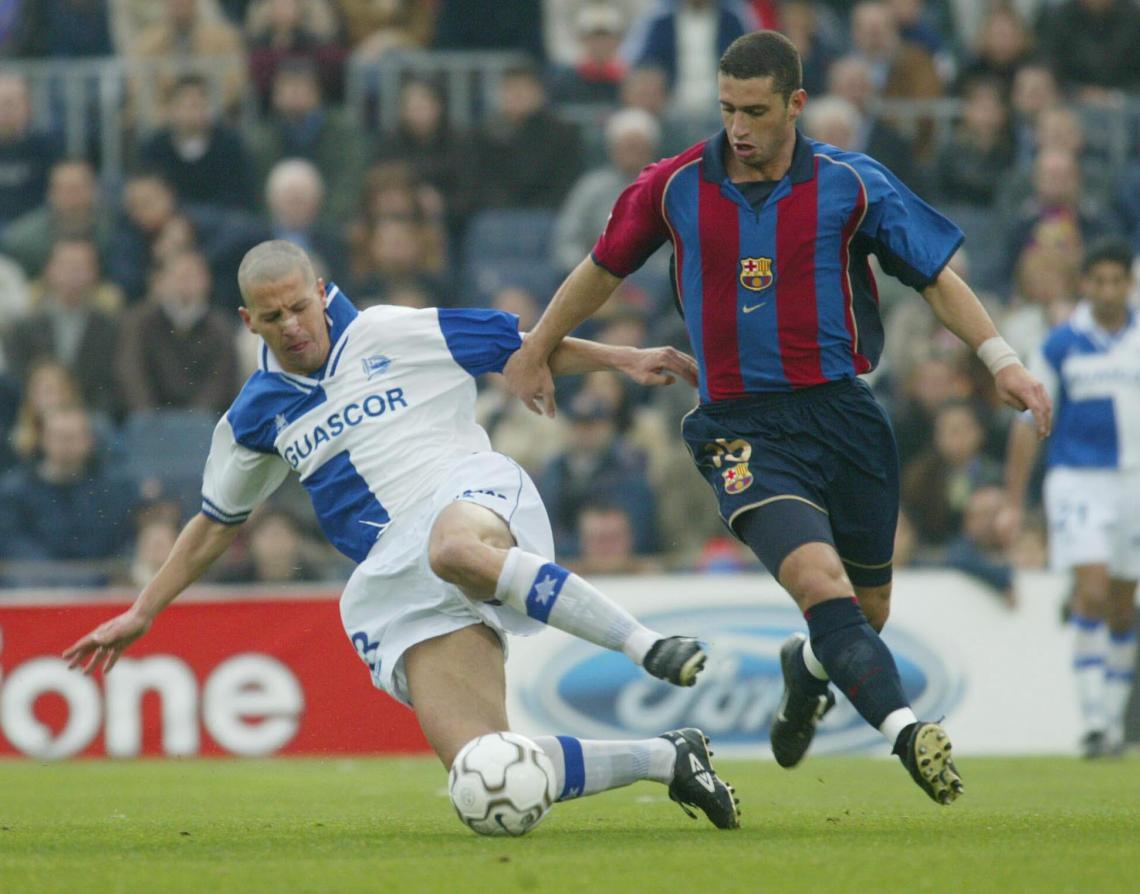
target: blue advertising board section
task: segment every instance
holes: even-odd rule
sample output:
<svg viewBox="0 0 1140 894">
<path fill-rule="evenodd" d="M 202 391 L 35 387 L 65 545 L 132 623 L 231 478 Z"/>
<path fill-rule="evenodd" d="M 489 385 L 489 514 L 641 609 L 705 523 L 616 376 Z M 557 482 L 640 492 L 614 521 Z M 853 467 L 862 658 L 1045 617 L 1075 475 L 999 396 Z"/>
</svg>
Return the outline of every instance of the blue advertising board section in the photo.
<svg viewBox="0 0 1140 894">
<path fill-rule="evenodd" d="M 644 737 L 685 725 L 698 725 L 712 737 L 720 754 L 769 758 L 768 729 L 782 691 L 777 650 L 788 633 L 807 628 L 791 600 L 769 576 L 674 576 L 597 578 L 596 584 L 650 626 L 664 633 L 697 635 L 709 645 L 710 661 L 695 688 L 678 689 L 648 677 L 623 655 L 605 652 L 550 629 L 535 637 L 513 639 L 507 668 L 512 727 L 525 734 L 560 733 L 602 738 Z M 1011 611 L 992 592 L 953 572 L 914 571 L 897 574 L 886 638 L 898 662 L 905 688 L 921 718 L 944 718 L 959 752 L 979 754 L 1074 753 L 1080 736 L 1069 632 L 1060 620 L 1060 606 L 1069 585 L 1065 577 L 1031 572 L 1019 577 L 1020 605 Z M 821 725 L 812 753 L 888 753 L 882 737 L 863 722 L 843 696 Z"/>
</svg>

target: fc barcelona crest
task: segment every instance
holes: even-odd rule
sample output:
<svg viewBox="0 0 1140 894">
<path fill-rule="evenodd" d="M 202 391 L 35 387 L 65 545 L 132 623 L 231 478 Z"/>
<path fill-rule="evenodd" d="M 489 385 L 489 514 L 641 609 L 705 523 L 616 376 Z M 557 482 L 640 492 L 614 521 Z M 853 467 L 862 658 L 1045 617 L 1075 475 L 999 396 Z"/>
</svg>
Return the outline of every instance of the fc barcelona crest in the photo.
<svg viewBox="0 0 1140 894">
<path fill-rule="evenodd" d="M 743 492 L 753 483 L 754 478 L 749 469 L 747 462 L 737 464 L 725 470 L 722 474 L 725 485 L 725 491 L 729 494 L 737 494 Z"/>
<path fill-rule="evenodd" d="M 767 257 L 758 258 L 741 258 L 740 263 L 740 282 L 746 288 L 753 291 L 761 291 L 769 287 L 775 278 L 772 269 L 772 259 Z"/>
</svg>

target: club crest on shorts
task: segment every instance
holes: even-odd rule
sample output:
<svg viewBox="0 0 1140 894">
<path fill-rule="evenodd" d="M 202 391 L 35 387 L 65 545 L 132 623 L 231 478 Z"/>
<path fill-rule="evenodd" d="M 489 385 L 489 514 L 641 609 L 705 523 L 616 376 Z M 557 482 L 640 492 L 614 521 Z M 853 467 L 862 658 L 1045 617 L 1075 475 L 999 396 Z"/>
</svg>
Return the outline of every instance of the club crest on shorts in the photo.
<svg viewBox="0 0 1140 894">
<path fill-rule="evenodd" d="M 722 473 L 726 494 L 738 494 L 747 489 L 754 482 L 754 477 L 749 469 L 748 462 L 737 464 L 726 469 Z"/>
<path fill-rule="evenodd" d="M 757 258 L 740 258 L 740 282 L 746 288 L 753 291 L 761 291 L 769 287 L 774 279 L 774 273 L 772 269 L 772 259 L 768 257 L 761 257 Z"/>
</svg>

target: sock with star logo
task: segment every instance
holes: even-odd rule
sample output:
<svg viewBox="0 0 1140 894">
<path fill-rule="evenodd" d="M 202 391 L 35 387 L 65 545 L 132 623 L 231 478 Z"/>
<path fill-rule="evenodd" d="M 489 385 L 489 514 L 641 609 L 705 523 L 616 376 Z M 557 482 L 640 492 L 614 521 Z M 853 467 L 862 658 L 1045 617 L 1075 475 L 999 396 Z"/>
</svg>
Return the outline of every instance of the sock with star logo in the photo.
<svg viewBox="0 0 1140 894">
<path fill-rule="evenodd" d="M 622 652 L 640 665 L 651 647 L 662 636 L 643 626 L 628 612 L 578 575 L 538 555 L 514 547 L 509 550 L 496 585 L 495 598 L 532 618 L 604 648 Z"/>
</svg>

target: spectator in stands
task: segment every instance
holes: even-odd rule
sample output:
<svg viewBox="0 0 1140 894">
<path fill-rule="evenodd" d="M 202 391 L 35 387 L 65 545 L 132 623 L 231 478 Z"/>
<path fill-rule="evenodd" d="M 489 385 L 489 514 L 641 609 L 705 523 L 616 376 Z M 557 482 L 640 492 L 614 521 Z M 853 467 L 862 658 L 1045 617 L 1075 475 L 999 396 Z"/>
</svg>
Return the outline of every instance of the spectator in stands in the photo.
<svg viewBox="0 0 1140 894">
<path fill-rule="evenodd" d="M 572 64 L 555 68 L 550 75 L 549 84 L 551 100 L 556 104 L 571 103 L 616 104 L 626 68 L 618 53 L 626 23 L 620 10 L 610 5 L 590 2 L 580 8 L 575 25 L 580 50 Z"/>
<path fill-rule="evenodd" d="M 945 40 L 939 25 L 938 17 L 923 0 L 887 0 L 887 4 L 896 23 L 900 37 L 905 41 L 921 47 L 936 59 L 945 52 Z"/>
<path fill-rule="evenodd" d="M 20 55 L 53 59 L 108 56 L 113 54 L 107 0 L 36 0 L 22 3 L 23 20 L 21 24 L 22 39 L 19 51 Z"/>
<path fill-rule="evenodd" d="M 227 583 L 284 584 L 319 581 L 322 575 L 310 558 L 314 548 L 306 542 L 295 519 L 285 510 L 264 506 L 249 520 L 248 549 L 245 559 L 221 574 L 221 580 Z"/>
<path fill-rule="evenodd" d="M 1013 148 L 1009 136 L 1009 115 L 1000 82 L 979 79 L 968 82 L 963 95 L 962 117 L 953 135 L 939 150 L 935 170 L 936 189 L 945 202 L 963 203 L 983 207 L 991 206 L 1013 163 Z"/>
<path fill-rule="evenodd" d="M 17 457 L 13 448 L 19 415 L 20 403 L 20 392 L 19 385 L 15 379 L 0 372 L 0 477 L 15 465 Z"/>
<path fill-rule="evenodd" d="M 906 468 L 911 461 L 930 445 L 934 429 L 934 419 L 939 407 L 950 401 L 968 399 L 972 393 L 972 383 L 965 370 L 965 362 L 960 353 L 940 353 L 921 360 L 913 365 L 907 375 L 897 377 L 901 386 L 896 386 L 890 413 L 900 453 L 900 467 Z"/>
<path fill-rule="evenodd" d="M 1030 166 L 1037 151 L 1037 122 L 1039 114 L 1058 105 L 1060 96 L 1054 75 L 1045 61 L 1026 62 L 1018 67 L 1014 75 L 1011 96 L 1013 116 L 1013 135 L 1017 165 L 1025 167 Z"/>
<path fill-rule="evenodd" d="M 329 281 L 340 279 L 347 273 L 346 247 L 339 230 L 322 222 L 322 208 L 324 201 L 324 183 L 319 170 L 309 161 L 297 158 L 288 158 L 273 166 L 266 182 L 266 203 L 269 213 L 271 234 L 267 238 L 284 239 L 298 245 L 310 256 L 319 275 Z"/>
<path fill-rule="evenodd" d="M 109 0 L 112 34 L 116 52 L 119 56 L 127 56 L 132 52 L 140 35 L 154 26 L 164 23 L 168 17 L 167 3 L 153 0 Z M 196 0 L 197 16 L 200 21 L 212 22 L 225 21 L 222 5 L 225 0 Z"/>
<path fill-rule="evenodd" d="M 575 267 L 590 250 L 605 226 L 610 209 L 622 191 L 645 166 L 657 159 L 661 132 L 659 124 L 649 113 L 639 109 L 625 109 L 612 115 L 606 125 L 605 132 L 608 164 L 585 173 L 574 185 L 561 207 L 551 242 L 553 263 L 562 274 Z"/>
<path fill-rule="evenodd" d="M 324 103 L 316 68 L 308 60 L 289 60 L 280 65 L 273 80 L 271 117 L 249 132 L 249 147 L 253 157 L 257 183 L 264 183 L 272 167 L 283 158 L 304 158 L 317 166 L 325 185 L 327 198 L 324 213 L 329 221 L 343 221 L 350 215 L 358 200 L 360 183 L 364 167 L 364 147 L 358 129 L 338 110 L 329 107 Z"/>
<path fill-rule="evenodd" d="M 479 203 L 484 207 L 558 208 L 582 170 L 583 160 L 582 144 L 576 128 L 560 119 L 550 107 L 539 73 L 533 66 L 524 65 L 505 71 L 499 86 L 495 119 L 481 129 L 476 140 L 476 162 L 474 170 L 468 176 L 474 178 L 478 187 Z"/>
<path fill-rule="evenodd" d="M 67 367 L 81 385 L 83 401 L 90 407 L 114 415 L 118 408 L 117 392 L 112 371 L 118 334 L 118 321 L 96 308 L 95 296 L 100 277 L 99 259 L 93 243 L 80 239 L 61 239 L 54 243 L 44 273 L 44 295 L 36 311 L 11 328 L 6 351 L 13 372 L 23 380 L 35 360 L 42 357 L 54 358 Z"/>
<path fill-rule="evenodd" d="M 636 553 L 655 554 L 659 548 L 656 514 L 656 500 L 645 473 L 646 461 L 643 455 L 629 446 L 618 434 L 618 409 L 595 392 L 578 395 L 563 407 L 571 424 L 565 449 L 549 463 L 536 482 L 550 515 L 557 553 L 576 558 L 580 553 L 578 538 L 578 516 L 582 508 L 599 493 L 604 493 L 615 503 L 623 507 L 633 522 Z"/>
<path fill-rule="evenodd" d="M 432 304 L 440 303 L 445 297 L 441 282 L 432 269 L 431 250 L 424 236 L 424 228 L 412 219 L 394 216 L 384 216 L 379 219 L 371 230 L 365 248 L 365 260 L 352 289 L 354 295 L 359 295 L 363 304 L 382 302 L 396 289 L 413 286 L 432 295 Z"/>
<path fill-rule="evenodd" d="M 917 100 L 936 99 L 942 95 L 942 85 L 931 54 L 922 46 L 903 39 L 890 7 L 880 0 L 864 0 L 854 7 L 851 16 L 851 35 L 854 52 L 869 65 L 872 82 L 884 99 L 904 99 Z M 933 119 L 924 117 L 919 119 L 915 132 L 914 148 L 919 158 L 924 160 L 930 157 L 934 147 Z"/>
<path fill-rule="evenodd" d="M 463 136 L 452 130 L 447 119 L 443 95 L 438 84 L 424 78 L 411 78 L 401 88 L 398 123 L 395 129 L 380 135 L 374 155 L 375 161 L 386 164 L 397 163 L 409 166 L 416 179 L 430 186 L 446 199 L 445 212 L 450 230 L 457 232 L 462 221 L 474 206 L 476 190 L 465 170 L 470 162 Z"/>
<path fill-rule="evenodd" d="M 1016 606 L 1013 569 L 1007 555 L 1014 544 L 1017 532 L 1006 491 L 992 484 L 980 487 L 971 492 L 966 502 L 961 531 L 952 541 L 946 551 L 944 562 L 946 567 L 958 570 L 980 581 L 995 590 L 1008 608 Z"/>
<path fill-rule="evenodd" d="M 1073 89 L 1085 100 L 1102 100 L 1109 91 L 1134 91 L 1140 84 L 1140 11 L 1135 0 L 1066 0 L 1047 16 L 1043 41 L 1057 77 L 1065 87 Z"/>
<path fill-rule="evenodd" d="M 542 4 L 533 0 L 438 0 L 436 26 L 432 46 L 437 49 L 509 51 L 516 51 L 536 60 L 543 59 L 542 28 Z M 408 0 L 419 7 L 427 4 Z"/>
<path fill-rule="evenodd" d="M 2 345 L 4 333 L 10 325 L 27 314 L 31 305 L 31 298 L 27 279 L 21 266 L 13 260 L 0 255 L 0 373 L 7 368 Z"/>
<path fill-rule="evenodd" d="M 542 21 L 545 56 L 548 65 L 555 67 L 572 66 L 579 60 L 581 47 L 578 25 L 580 11 L 586 5 L 592 6 L 600 4 L 600 0 L 542 0 Z M 654 0 L 609 0 L 603 4 L 619 13 L 624 28 L 646 9 Z"/>
<path fill-rule="evenodd" d="M 303 60 L 320 73 L 320 81 L 326 91 L 338 96 L 341 92 L 343 63 L 346 50 L 339 40 L 339 29 L 336 13 L 330 0 L 253 0 L 248 7 L 245 24 L 246 43 L 249 50 L 250 71 L 254 87 L 264 106 L 268 103 L 277 72 L 282 64 Z"/>
<path fill-rule="evenodd" d="M 19 263 L 29 278 L 38 277 L 44 269 L 56 240 L 79 239 L 93 241 L 101 258 L 107 257 L 112 236 L 113 216 L 99 201 L 94 173 L 87 161 L 67 160 L 56 163 L 51 169 L 46 203 L 11 222 L 0 239 L 4 252 Z"/>
<path fill-rule="evenodd" d="M 161 173 L 173 188 L 180 201 L 236 208 L 248 207 L 254 201 L 253 174 L 249 156 L 238 132 L 218 121 L 211 109 L 208 81 L 197 75 L 184 75 L 177 80 L 169 95 L 168 110 L 169 125 L 153 134 L 140 148 L 140 159 L 145 166 Z"/>
<path fill-rule="evenodd" d="M 15 458 L 21 461 L 31 461 L 40 455 L 42 447 L 43 420 L 46 414 L 62 407 L 81 406 L 83 402 L 78 383 L 68 368 L 54 357 L 42 356 L 31 362 L 23 377 L 23 393 L 18 393 L 19 405 L 11 425 L 9 445 Z"/>
<path fill-rule="evenodd" d="M 911 142 L 899 133 L 892 123 L 878 115 L 875 107 L 882 94 L 875 83 L 871 64 L 860 56 L 848 55 L 837 60 L 828 71 L 828 92 L 851 102 L 860 113 L 861 123 L 852 150 L 867 154 L 886 166 L 911 188 L 919 192 L 922 184 L 919 171 L 914 162 L 914 152 Z"/>
<path fill-rule="evenodd" d="M 803 70 L 802 86 L 812 98 L 825 93 L 828 72 L 838 53 L 838 48 L 822 26 L 819 13 L 815 4 L 806 0 L 792 0 L 780 4 L 779 15 L 779 29 L 789 38 L 799 51 Z"/>
<path fill-rule="evenodd" d="M 999 82 L 1007 97 L 1011 92 L 1017 71 L 1028 62 L 1032 43 L 1032 36 L 1024 21 L 1015 8 L 1003 3 L 990 6 L 980 27 L 969 59 L 960 69 L 957 77 L 955 93 L 961 94 L 965 86 L 979 78 L 993 79 Z"/>
<path fill-rule="evenodd" d="M 220 310 L 210 307 L 211 280 L 209 268 L 201 254 L 186 252 L 168 261 L 155 278 L 151 300 L 127 312 L 114 366 L 127 409 L 132 413 L 172 408 L 203 408 L 222 414 L 238 391 L 235 327 Z"/>
<path fill-rule="evenodd" d="M 43 418 L 42 457 L 9 472 L 0 482 L 0 557 L 12 560 L 97 560 L 122 556 L 131 542 L 133 517 L 139 503 L 137 488 L 124 476 L 105 471 L 97 460 L 91 421 L 85 409 L 77 406 L 54 409 Z"/>
<path fill-rule="evenodd" d="M 1009 228 L 1006 247 L 1009 272 L 1026 247 L 1036 245 L 1062 250 L 1078 264 L 1084 243 L 1113 231 L 1115 227 L 1109 212 L 1094 197 L 1083 192 L 1079 163 L 1071 153 L 1056 148 L 1039 153 L 1033 166 L 1033 195 L 1021 204 Z"/>
<path fill-rule="evenodd" d="M 46 197 L 49 173 L 59 155 L 58 146 L 52 136 L 33 130 L 27 82 L 21 75 L 9 72 L 0 72 L 0 231 L 9 222 L 39 207 Z"/>
<path fill-rule="evenodd" d="M 623 109 L 638 109 L 648 112 L 656 119 L 661 129 L 660 154 L 664 157 L 676 155 L 697 141 L 715 132 L 715 126 L 709 127 L 699 119 L 694 120 L 672 107 L 667 75 L 663 68 L 651 65 L 630 68 L 620 86 L 620 104 Z"/>
<path fill-rule="evenodd" d="M 623 506 L 598 497 L 581 506 L 578 517 L 577 539 L 580 545 L 580 553 L 573 563 L 578 574 L 639 574 L 660 573 L 661 565 L 652 558 L 637 555 L 634 550 L 634 538 L 631 519 Z"/>
<path fill-rule="evenodd" d="M 386 0 L 382 3 L 371 0 L 337 0 L 344 20 L 349 44 L 357 58 L 363 61 L 373 61 L 391 49 L 414 49 L 428 46 L 434 34 L 437 3 L 418 0 Z M 493 16 L 489 9 L 486 14 Z"/>
<path fill-rule="evenodd" d="M 718 60 L 733 40 L 754 29 L 756 22 L 749 8 L 736 0 L 666 0 L 651 9 L 631 26 L 622 54 L 630 66 L 653 65 L 665 70 L 675 103 L 680 109 L 703 120 L 708 120 L 709 110 L 716 109 Z"/>
<path fill-rule="evenodd" d="M 210 14 L 210 4 L 203 4 L 198 0 L 165 0 L 165 14 L 162 20 L 142 31 L 131 48 L 131 54 L 137 61 L 149 63 L 148 69 L 137 75 L 133 88 L 136 93 L 145 91 L 145 95 L 162 97 L 172 90 L 181 76 L 188 72 L 208 72 L 220 90 L 222 108 L 228 112 L 237 109 L 247 84 L 247 64 L 244 45 L 239 31 L 222 17 Z"/>
<path fill-rule="evenodd" d="M 1002 475 L 1000 465 L 982 453 L 985 429 L 973 404 L 967 400 L 953 400 L 940 407 L 935 415 L 933 444 L 905 467 L 902 476 L 902 500 L 923 544 L 946 545 L 961 531 L 963 515 L 970 495 L 981 486 L 1001 485 Z"/>
<path fill-rule="evenodd" d="M 847 151 L 852 151 L 862 129 L 863 121 L 858 109 L 849 101 L 839 96 L 824 96 L 814 101 L 805 109 L 803 128 L 804 133 L 813 139 L 832 145 Z"/>
<path fill-rule="evenodd" d="M 157 503 L 144 509 L 139 514 L 133 554 L 124 585 L 141 588 L 150 582 L 170 554 L 180 529 L 180 509 L 177 503 Z"/>
<path fill-rule="evenodd" d="M 1078 269 L 1069 253 L 1042 246 L 1032 246 L 1023 251 L 1016 268 L 1015 289 L 1010 309 L 1002 321 L 1002 332 L 1024 363 L 1028 363 L 1042 343 L 1050 330 L 1067 319 L 1075 305 L 1078 281 Z"/>
</svg>

